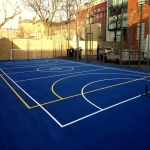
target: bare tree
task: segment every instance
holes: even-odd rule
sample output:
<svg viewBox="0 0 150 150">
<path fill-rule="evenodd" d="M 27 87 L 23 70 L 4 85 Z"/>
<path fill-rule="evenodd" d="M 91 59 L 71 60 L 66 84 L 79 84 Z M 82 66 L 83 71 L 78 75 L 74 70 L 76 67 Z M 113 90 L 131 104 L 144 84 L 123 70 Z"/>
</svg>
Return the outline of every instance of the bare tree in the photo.
<svg viewBox="0 0 150 150">
<path fill-rule="evenodd" d="M 12 1 L 6 0 L 2 0 L 0 6 L 1 4 L 0 13 L 2 17 L 3 15 L 3 19 L 1 23 L 0 22 L 0 27 L 1 27 L 5 24 L 11 19 L 12 19 L 19 14 L 23 13 L 22 12 L 22 10 L 20 8 L 18 3 L 16 2 L 14 5 Z M 12 10 L 11 15 L 9 12 Z"/>
<path fill-rule="evenodd" d="M 126 9 L 127 5 L 126 6 L 127 2 L 122 3 L 124 2 L 120 0 L 117 1 L 119 2 L 115 3 L 113 2 L 115 1 L 111 1 L 109 0 L 108 3 L 109 1 L 108 6 L 109 12 L 108 17 L 109 15 L 108 19 L 109 17 L 108 22 L 109 20 L 109 25 L 112 25 L 113 26 L 114 34 L 114 40 L 116 43 L 117 39 L 117 31 L 121 29 L 121 20 L 123 16 L 122 15 L 122 10 L 125 9 Z"/>
<path fill-rule="evenodd" d="M 35 12 L 42 22 L 44 24 L 45 28 L 45 32 L 47 37 L 50 35 L 51 37 L 51 33 L 48 32 L 51 30 L 49 30 L 52 24 L 53 20 L 55 16 L 55 14 L 58 10 L 59 8 L 59 4 L 60 0 L 20 0 L 26 9 L 27 9 L 32 12 Z"/>
<path fill-rule="evenodd" d="M 65 20 L 67 27 L 67 35 L 68 35 L 67 39 L 70 40 L 70 21 L 76 18 L 74 17 L 75 13 L 75 1 L 73 0 L 63 0 L 62 3 L 61 7 L 62 9 L 61 10 L 63 15 L 63 19 Z"/>
<path fill-rule="evenodd" d="M 84 23 L 86 20 L 89 13 L 91 9 L 93 4 L 94 4 L 94 0 L 80 0 L 76 1 L 72 0 L 63 0 L 62 7 L 62 11 L 64 12 L 60 14 L 63 14 L 63 18 L 64 18 L 68 27 L 67 26 L 68 34 L 68 39 L 70 39 L 70 24 L 71 20 L 74 20 L 76 25 L 76 30 L 75 34 L 76 32 L 77 42 L 77 48 L 79 45 L 78 40 L 82 27 L 85 27 L 85 23 Z M 85 16 L 83 16 L 83 10 L 84 10 L 87 9 L 86 14 L 84 13 Z M 82 22 L 82 26 L 81 23 L 79 28 L 78 24 L 79 22 Z M 86 5 L 88 5 L 89 9 L 88 10 Z M 69 42 L 68 45 L 69 47 Z"/>
<path fill-rule="evenodd" d="M 79 35 L 83 27 L 85 27 L 85 25 L 91 16 L 90 12 L 91 12 L 92 9 L 96 2 L 95 0 L 91 0 L 87 2 L 86 0 L 79 0 L 81 1 L 76 1 L 76 5 L 77 9 L 76 14 L 76 21 L 81 23 L 80 24 L 78 27 L 78 29 L 77 34 Z"/>
</svg>

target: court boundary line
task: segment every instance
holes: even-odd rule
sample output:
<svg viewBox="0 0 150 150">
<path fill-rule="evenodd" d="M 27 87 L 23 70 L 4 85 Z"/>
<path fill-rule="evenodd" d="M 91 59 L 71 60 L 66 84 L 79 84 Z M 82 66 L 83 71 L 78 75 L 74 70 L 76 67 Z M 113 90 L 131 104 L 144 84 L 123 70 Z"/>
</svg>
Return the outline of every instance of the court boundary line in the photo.
<svg viewBox="0 0 150 150">
<path fill-rule="evenodd" d="M 142 94 L 135 96 L 126 100 L 120 102 L 113 105 L 109 106 L 105 108 L 101 108 L 95 107 L 99 109 L 99 111 L 97 111 L 88 115 L 87 115 L 75 120 L 61 126 L 64 127 L 65 127 L 80 121 L 92 116 L 96 114 L 109 109 L 122 104 L 128 102 L 137 98 L 143 95 L 140 95 Z M 145 77 L 141 78 L 133 80 L 126 82 L 122 82 L 124 83 L 113 85 L 116 86 L 132 82 L 143 80 Z M 60 101 L 65 99 L 67 98 L 62 98 L 57 101 Z M 102 89 L 102 90 L 105 88 L 100 88 L 100 89 L 97 90 L 101 90 Z M 78 95 L 74 95 L 77 96 L 82 95 L 80 94 L 76 94 Z M 105 87 L 108 88 L 113 86 L 107 86 L 109 87 Z M 128 79 L 130 78 L 126 78 L 124 79 Z M 84 93 L 88 93 L 90 92 L 86 92 Z M 123 78 L 118 78 L 121 79 Z M 109 78 L 108 80 L 110 80 Z M 93 91 L 95 91 L 94 89 Z"/>
<path fill-rule="evenodd" d="M 94 66 L 101 67 L 114 70 L 118 70 L 128 72 L 136 73 L 141 74 L 145 74 L 145 72 L 141 72 L 128 70 L 125 69 L 113 68 L 109 66 L 107 67 L 103 66 L 106 64 L 96 64 L 98 65 L 91 64 L 87 64 L 90 66 Z M 81 62 L 83 63 L 79 62 L 70 61 L 68 60 L 69 61 L 65 60 L 60 60 L 66 62 L 70 62 L 80 64 L 88 63 L 87 62 L 83 62 L 85 63 Z M 114 66 L 117 67 L 121 67 L 119 66 Z M 130 68 L 129 67 L 129 69 L 130 69 Z M 144 70 L 143 69 L 143 71 L 144 71 Z"/>
<path fill-rule="evenodd" d="M 10 66 L 8 68 L 4 67 L 6 68 L 0 68 L 2 69 L 6 69 L 17 68 L 25 68 L 30 67 L 28 68 L 37 67 L 43 67 L 48 65 L 42 63 L 38 65 L 34 64 L 20 65 L 15 65 L 14 67 L 10 67 L 11 66 L 9 65 L 14 65 L 12 64 L 10 64 L 6 65 L 4 62 L 4 65 L 8 66 Z M 56 64 L 55 62 L 53 65 Z M 50 63 L 49 65 L 51 66 Z M 23 59 L 22 61 L 24 61 Z M 21 62 L 21 61 L 20 60 L 20 62 Z"/>
<path fill-rule="evenodd" d="M 22 66 L 20 65 L 25 66 L 27 64 L 28 65 L 27 61 L 26 60 L 25 58 L 24 60 L 20 60 L 14 61 L 16 60 L 13 61 L 12 59 L 9 63 L 8 61 L 3 64 L 6 66 L 13 65 L 17 65 L 15 66 L 19 65 Z M 46 62 L 49 62 L 48 58 L 47 60 L 43 60 L 43 62 L 36 62 L 35 58 L 34 60 L 33 58 L 31 61 L 30 59 L 30 63 L 32 60 L 32 63 L 33 65 L 42 64 Z M 57 58 L 56 60 L 55 60 L 51 63 L 55 63 L 54 64 L 58 62 Z M 40 59 L 40 61 L 41 61 L 41 60 Z M 18 63 L 18 61 L 19 61 L 19 62 Z"/>
<path fill-rule="evenodd" d="M 141 74 L 146 74 L 143 72 L 133 71 L 124 69 L 114 68 L 113 68 L 109 66 L 107 67 L 103 65 L 105 64 L 96 64 L 98 65 L 91 64 L 87 64 L 87 62 L 84 62 L 80 63 L 82 62 L 78 62 L 67 60 L 62 60 L 57 58 L 56 60 L 61 62 L 65 62 L 68 63 L 69 62 L 75 64 L 73 63 L 78 64 L 90 66 L 98 67 L 102 67 L 104 69 L 120 70 L 120 71 L 131 72 Z M 27 68 L 25 67 L 11 67 L 14 68 Z M 32 65 L 28 66 L 29 67 L 36 67 L 34 66 L 30 66 Z M 10 69 L 8 68 L 1 68 L 4 69 Z M 119 67 L 121 66 L 117 66 L 115 67 Z"/>
<path fill-rule="evenodd" d="M 82 87 L 81 94 L 86 101 L 87 101 L 92 105 L 98 109 L 100 110 L 96 112 L 95 112 L 80 118 L 68 123 L 63 125 L 63 127 L 65 127 L 80 121 L 84 119 L 94 115 L 101 112 L 114 107 L 120 105 L 124 103 L 135 99 L 141 96 L 141 94 L 128 99 L 123 101 L 107 107 L 105 108 L 101 108 L 96 105 L 85 98 L 84 97 L 82 93 L 83 93 L 83 89 Z M 125 84 L 132 82 L 143 80 L 145 77 L 144 77 L 142 78 L 141 78 L 125 82 L 111 86 L 108 86 L 104 88 L 97 89 L 96 91 L 99 90 L 101 90 L 112 87 Z M 52 86 L 53 87 L 53 85 L 56 85 L 54 84 L 64 79 L 69 78 L 67 77 L 60 79 L 53 84 Z M 63 98 L 59 96 L 60 95 L 54 93 L 55 95 L 61 99 L 59 100 L 63 100 Z M 86 93 L 90 93 L 96 90 L 92 90 L 92 91 L 85 92 L 86 95 Z M 96 82 L 100 81 L 99 79 L 98 81 L 94 81 Z M 52 87 L 52 89 L 53 93 L 54 91 Z M 105 79 L 108 80 L 112 80 L 110 79 Z M 103 81 L 102 79 L 101 81 Z"/>
<path fill-rule="evenodd" d="M 143 75 L 141 74 L 146 74 L 144 72 L 140 72 L 136 71 L 126 70 L 121 68 L 121 69 L 118 68 L 106 67 L 101 64 L 100 65 L 98 64 L 99 65 L 88 64 L 87 65 L 85 61 L 84 63 L 71 61 L 67 60 L 69 61 L 65 60 L 56 60 L 60 62 L 64 62 L 68 63 L 69 62 L 75 64 L 81 64 L 81 66 L 92 66 L 100 68 L 99 67 L 102 69 L 88 70 L 90 71 L 82 71 L 85 72 L 95 71 L 98 70 L 109 69 L 123 71 L 133 73 L 137 73 Z M 45 77 L 35 78 L 23 80 L 14 81 L 17 82 L 24 82 L 30 80 L 37 80 L 45 78 L 54 77 L 52 76 L 49 76 Z M 69 75 L 67 74 L 62 74 L 60 75 L 57 76 L 65 75 Z M 74 73 L 68 73 L 71 74 L 76 74 Z M 80 72 L 75 72 L 78 73 L 82 73 Z M 30 66 L 28 67 L 32 67 L 34 66 Z M 43 67 L 42 65 L 40 68 Z M 25 68 L 27 67 L 22 67 Z M 10 68 L 5 68 L 8 69 Z M 47 65 L 46 67 L 48 67 Z M 116 67 L 118 67 L 117 65 Z M 21 68 L 20 66 L 19 68 Z M 4 67 L 3 69 L 5 69 Z"/>
<path fill-rule="evenodd" d="M 60 98 L 60 99 L 49 101 L 44 103 L 40 103 L 42 106 L 57 102 L 62 101 L 60 100 L 64 100 L 78 96 L 81 96 L 81 93 L 77 94 L 65 97 L 62 97 L 57 94 L 56 96 L 59 98 Z M 141 77 L 141 75 L 128 74 L 118 73 L 112 73 L 115 74 L 130 75 L 136 76 L 139 77 L 140 76 Z M 101 90 L 100 87 L 99 89 L 93 90 L 86 92 L 83 93 L 85 94 L 89 94 L 87 93 L 98 91 L 96 90 Z M 31 106 L 31 108 L 36 108 L 40 106 L 37 105 L 33 105 L 35 106 Z M 91 74 L 102 74 L 100 73 L 88 73 Z M 137 78 L 137 79 L 134 80 L 138 80 L 139 79 L 139 80 L 144 78 Z M 126 79 L 133 79 L 131 78 L 123 78 Z M 135 82 L 132 80 L 130 81 L 128 82 Z M 125 84 L 125 82 L 124 82 L 120 84 Z M 53 84 L 57 82 L 58 80 L 57 81 L 53 83 Z M 108 80 L 110 79 L 106 79 L 104 80 Z"/>
<path fill-rule="evenodd" d="M 31 98 L 32 102 L 33 101 L 38 105 L 39 105 L 42 110 L 46 113 L 47 113 L 47 115 L 51 117 L 61 128 L 62 126 L 62 124 L 49 112 L 42 106 L 39 104 L 41 103 L 39 103 L 33 98 L 25 91 L 16 83 L 14 82 L 16 81 L 14 81 L 1 69 L 0 68 L 1 73 L 2 71 L 4 75 L 14 83 L 18 88 L 30 98 Z"/>
<path fill-rule="evenodd" d="M 42 63 L 37 65 L 36 64 L 32 64 L 31 62 L 31 64 L 23 65 L 18 65 L 11 67 L 9 65 L 9 64 L 5 66 L 9 66 L 8 68 L 5 67 L 3 68 L 0 69 L 5 69 L 18 68 L 25 68 L 30 67 L 28 68 L 37 67 L 46 67 L 44 66 L 49 67 L 58 65 L 60 65 L 56 63 L 50 64 L 50 62 L 48 62 L 49 64 Z M 68 62 L 64 62 L 66 63 L 60 63 L 63 64 L 68 64 Z M 85 66 L 85 64 L 80 64 L 83 65 Z M 79 66 L 74 66 L 77 67 L 81 67 Z M 62 61 L 60 60 L 59 60 L 60 62 Z M 58 63 L 58 60 L 57 61 Z M 5 65 L 5 64 L 4 63 L 4 65 Z M 11 64 L 10 63 L 10 65 L 11 65 Z"/>
<path fill-rule="evenodd" d="M 120 105 L 124 103 L 135 99 L 141 96 L 142 95 L 138 95 L 136 96 L 126 100 L 119 103 L 117 103 L 111 106 L 104 108 L 103 109 L 93 113 L 86 116 L 82 117 L 83 119 L 82 119 L 80 118 L 69 123 L 63 125 L 61 124 L 60 123 L 61 127 L 65 127 L 79 121 L 85 119 L 83 118 L 86 118 L 93 115 L 106 110 L 116 106 Z M 4 74 L 7 78 L 8 78 L 15 84 L 16 84 L 17 87 L 17 84 L 4 72 L 0 69 Z M 132 72 L 134 71 L 129 71 L 122 69 L 116 69 L 109 67 L 114 70 L 119 70 L 127 72 Z M 43 108 L 39 103 L 39 105 L 43 110 Z M 139 73 L 140 75 L 140 72 L 133 72 L 135 73 Z M 44 109 L 50 114 L 45 108 Z M 34 100 L 32 100 L 36 103 L 36 99 L 35 102 Z M 52 118 L 51 115 L 50 117 Z M 38 105 L 38 102 L 37 103 Z"/>
<path fill-rule="evenodd" d="M 0 73 L 0 76 L 3 80 L 9 87 L 15 94 L 21 101 L 29 110 L 30 108 L 30 107 L 25 101 L 16 91 L 5 79 Z"/>
<path fill-rule="evenodd" d="M 16 72 L 6 73 L 9 74 L 21 74 L 29 72 L 29 73 L 32 72 L 30 73 L 34 72 L 38 72 L 36 71 L 43 72 L 44 72 L 45 71 L 41 71 L 37 70 L 38 69 L 40 69 L 36 67 L 36 68 L 35 70 L 29 71 Z M 16 68 L 16 69 L 21 68 L 28 68 L 26 67 L 13 67 L 9 68 L 0 68 L 3 69 L 7 69 L 5 70 Z M 75 67 L 79 67 L 84 66 L 86 65 L 83 65 L 79 66 L 72 66 L 74 67 L 70 66 L 60 66 L 63 67 L 69 67 L 67 68 L 71 67 L 69 68 L 73 67 L 71 68 Z M 41 67 L 40 68 L 51 67 L 56 67 L 54 66 L 50 66 L 52 65 L 48 66 L 47 65 L 44 67 L 43 66 Z M 54 71 L 50 71 L 49 72 L 53 72 Z M 49 71 L 46 71 L 45 72 L 48 72 Z M 72 70 L 67 70 L 70 71 Z M 30 67 L 29 66 L 29 68 L 30 68 Z M 56 72 L 56 71 L 55 70 L 55 72 Z M 64 72 L 65 72 L 65 71 L 64 70 Z"/>
<path fill-rule="evenodd" d="M 24 82 L 28 81 L 37 80 L 49 78 L 53 77 L 51 78 L 56 77 L 68 75 L 72 75 L 73 73 L 73 75 L 79 73 L 85 73 L 93 71 L 101 70 L 105 70 L 103 69 L 95 69 L 97 70 L 92 70 L 80 72 L 71 73 L 61 74 L 52 76 L 48 76 L 36 78 L 29 79 L 21 80 L 17 80 L 14 82 Z"/>
<path fill-rule="evenodd" d="M 62 128 L 66 127 L 80 121 L 94 115 L 104 111 L 112 108 L 122 104 L 130 101 L 142 96 L 141 94 L 139 95 L 138 95 L 129 99 L 126 100 L 119 103 L 117 103 L 111 106 L 107 107 L 95 112 L 80 118 L 66 124 L 62 125 Z"/>
</svg>

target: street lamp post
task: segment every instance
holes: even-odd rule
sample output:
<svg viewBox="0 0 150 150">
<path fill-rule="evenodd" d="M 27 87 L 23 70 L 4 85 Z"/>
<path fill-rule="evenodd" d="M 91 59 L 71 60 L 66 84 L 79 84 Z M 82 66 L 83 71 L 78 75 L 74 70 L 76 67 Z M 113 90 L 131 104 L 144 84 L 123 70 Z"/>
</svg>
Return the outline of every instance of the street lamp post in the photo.
<svg viewBox="0 0 150 150">
<path fill-rule="evenodd" d="M 91 25 L 92 21 L 91 20 L 92 16 L 91 14 L 89 19 L 90 27 L 90 62 L 92 62 L 91 57 L 91 53 L 94 53 L 92 52 L 91 43 L 91 39 L 92 41 L 91 36 Z"/>
<path fill-rule="evenodd" d="M 84 4 L 87 8 L 87 12 L 85 20 L 87 18 L 88 18 L 89 30 L 90 30 L 89 33 L 87 33 L 86 24 L 86 20 L 85 23 L 85 46 L 86 60 L 87 62 L 87 57 L 88 53 L 87 55 L 88 52 L 87 51 L 91 52 L 90 53 L 89 57 L 90 55 L 90 62 L 92 62 L 93 56 L 93 42 L 92 44 L 93 38 L 92 29 L 91 28 L 93 27 L 91 27 L 93 15 L 89 13 L 90 8 L 89 10 L 90 6 L 91 8 L 90 3 L 86 3 Z M 89 41 L 90 39 L 90 43 L 88 44 L 90 44 L 90 48 L 89 49 L 87 48 L 88 42 L 87 44 L 88 39 L 88 35 L 90 36 Z"/>
<path fill-rule="evenodd" d="M 85 18 L 83 19 L 85 19 L 84 23 L 85 29 L 85 61 L 87 61 L 87 33 L 86 20 L 86 15 Z"/>
<path fill-rule="evenodd" d="M 140 68 L 140 63 L 141 49 L 141 41 L 142 37 L 141 39 L 142 35 L 142 10 L 143 6 L 145 3 L 145 1 L 140 1 L 139 0 L 138 5 L 140 5 L 140 22 L 139 35 L 139 42 L 138 55 L 138 68 Z"/>
<path fill-rule="evenodd" d="M 84 19 L 85 19 L 84 23 L 85 29 L 85 61 L 87 61 L 87 38 L 88 40 L 87 33 L 87 16 L 89 12 L 88 11 L 89 7 L 89 3 L 86 3 L 84 4 L 87 10 L 86 14 Z"/>
<path fill-rule="evenodd" d="M 120 46 L 120 67 L 122 64 L 122 55 L 123 41 L 123 2 L 122 0 L 122 5 L 121 14 L 122 18 L 121 16 L 121 33 Z"/>
<path fill-rule="evenodd" d="M 28 56 L 27 60 L 29 61 L 29 33 L 27 33 L 27 54 L 28 52 L 27 58 Z"/>
</svg>

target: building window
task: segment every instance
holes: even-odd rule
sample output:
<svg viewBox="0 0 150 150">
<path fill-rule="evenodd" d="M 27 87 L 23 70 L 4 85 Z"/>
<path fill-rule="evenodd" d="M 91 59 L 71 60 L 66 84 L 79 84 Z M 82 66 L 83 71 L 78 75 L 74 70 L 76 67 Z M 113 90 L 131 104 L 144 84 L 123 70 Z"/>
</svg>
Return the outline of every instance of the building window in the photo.
<svg viewBox="0 0 150 150">
<path fill-rule="evenodd" d="M 145 0 L 138 0 L 138 4 L 145 4 Z"/>
<path fill-rule="evenodd" d="M 101 26 L 99 26 L 98 29 L 98 31 L 101 31 Z"/>
<path fill-rule="evenodd" d="M 87 18 L 86 23 L 87 24 L 89 24 L 89 20 Z"/>
<path fill-rule="evenodd" d="M 98 38 L 98 40 L 101 40 L 102 38 L 103 37 L 99 35 Z"/>
<path fill-rule="evenodd" d="M 144 39 L 144 33 L 145 27 L 145 23 L 142 23 L 142 31 L 141 38 Z M 140 23 L 138 23 L 137 26 L 137 40 L 139 40 L 139 35 L 140 27 Z"/>
<path fill-rule="evenodd" d="M 94 15 L 96 12 L 96 10 L 94 10 Z"/>
<path fill-rule="evenodd" d="M 109 36 L 110 34 L 110 37 L 114 38 L 113 37 L 115 36 L 114 32 L 110 32 Z"/>
<path fill-rule="evenodd" d="M 102 13 L 100 13 L 100 17 L 102 17 Z"/>
<path fill-rule="evenodd" d="M 90 15 L 93 15 L 93 12 L 91 10 Z"/>
<path fill-rule="evenodd" d="M 81 25 L 81 21 L 78 21 L 78 24 Z"/>
<path fill-rule="evenodd" d="M 99 18 L 99 14 L 97 14 L 97 18 Z"/>
<path fill-rule="evenodd" d="M 98 8 L 98 12 L 100 12 L 100 8 Z"/>
</svg>

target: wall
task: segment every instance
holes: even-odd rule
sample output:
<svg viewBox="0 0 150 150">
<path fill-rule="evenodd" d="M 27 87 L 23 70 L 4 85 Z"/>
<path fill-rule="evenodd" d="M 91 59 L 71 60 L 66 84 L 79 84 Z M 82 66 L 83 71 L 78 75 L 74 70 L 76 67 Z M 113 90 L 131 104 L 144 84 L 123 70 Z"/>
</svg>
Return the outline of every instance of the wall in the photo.
<svg viewBox="0 0 150 150">
<path fill-rule="evenodd" d="M 11 39 L 3 38 L 1 39 L 0 40 L 0 60 L 10 60 L 11 53 L 11 49 L 22 49 L 20 50 L 14 50 L 12 54 L 12 58 L 15 59 L 24 59 L 33 58 L 33 50 L 35 50 L 35 57 L 38 58 L 42 58 L 61 57 L 66 57 L 67 55 L 68 41 L 64 40 L 38 40 L 28 39 L 30 40 L 24 39 Z M 100 46 L 101 49 L 104 46 L 109 46 L 114 47 L 115 54 L 116 53 L 118 53 L 119 49 L 119 43 L 109 42 L 100 42 L 94 41 L 92 42 L 93 48 L 92 46 L 93 51 L 93 55 L 96 55 L 96 50 L 98 43 Z M 83 51 L 82 52 L 83 58 L 85 55 L 85 43 L 84 41 L 80 41 L 79 43 L 79 47 L 82 47 Z M 76 48 L 76 41 L 69 41 L 69 45 L 73 47 L 74 48 Z M 87 48 L 91 47 L 90 46 L 89 43 L 91 42 L 87 42 Z"/>
<path fill-rule="evenodd" d="M 131 30 L 132 27 L 132 38 L 131 36 L 132 44 L 132 49 L 138 49 L 138 42 L 139 44 L 138 35 L 138 31 L 137 27 L 139 22 L 140 24 L 140 6 L 138 4 L 138 0 L 128 0 L 128 22 L 127 20 L 128 27 L 127 34 L 129 37 Z M 147 2 L 144 6 L 143 4 L 142 15 L 142 23 L 144 23 L 143 29 L 142 33 L 143 32 L 141 44 L 142 44 L 142 49 L 144 49 L 145 45 L 145 40 L 147 36 L 148 32 L 148 19 L 149 13 L 148 9 L 148 5 Z"/>
</svg>

